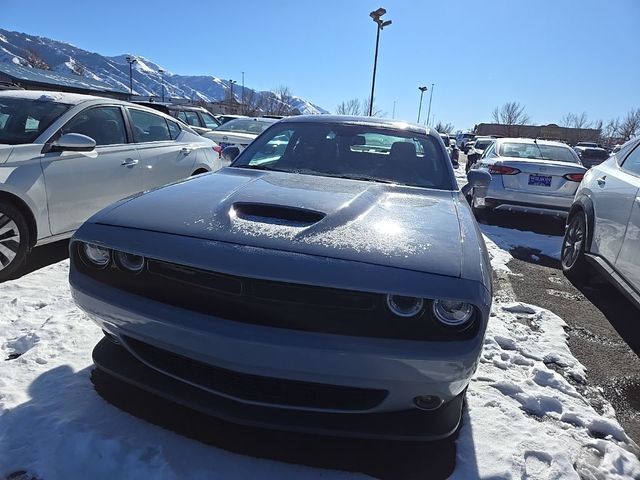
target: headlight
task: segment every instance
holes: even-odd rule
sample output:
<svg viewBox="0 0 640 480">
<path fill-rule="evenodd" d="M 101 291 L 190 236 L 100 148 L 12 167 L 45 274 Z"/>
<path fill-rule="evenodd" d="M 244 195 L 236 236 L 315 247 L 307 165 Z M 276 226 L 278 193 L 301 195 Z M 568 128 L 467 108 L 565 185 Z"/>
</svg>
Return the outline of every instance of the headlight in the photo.
<svg viewBox="0 0 640 480">
<path fill-rule="evenodd" d="M 460 327 L 465 325 L 473 317 L 473 307 L 471 304 L 460 301 L 434 300 L 433 305 L 433 310 L 434 314 L 439 321 L 446 326 L 455 327 Z"/>
<path fill-rule="evenodd" d="M 118 266 L 122 269 L 131 273 L 138 273 L 142 271 L 145 264 L 145 260 L 143 256 L 122 252 L 119 251 L 115 253 L 115 259 Z"/>
<path fill-rule="evenodd" d="M 107 248 L 96 245 L 86 243 L 82 243 L 81 247 L 84 260 L 92 266 L 99 268 L 105 268 L 109 263 L 111 256 L 111 251 Z"/>
<path fill-rule="evenodd" d="M 424 304 L 424 300 L 421 298 L 407 296 L 393 295 L 388 294 L 386 298 L 386 302 L 388 307 L 391 312 L 398 316 L 405 317 L 414 317 L 422 311 Z"/>
</svg>

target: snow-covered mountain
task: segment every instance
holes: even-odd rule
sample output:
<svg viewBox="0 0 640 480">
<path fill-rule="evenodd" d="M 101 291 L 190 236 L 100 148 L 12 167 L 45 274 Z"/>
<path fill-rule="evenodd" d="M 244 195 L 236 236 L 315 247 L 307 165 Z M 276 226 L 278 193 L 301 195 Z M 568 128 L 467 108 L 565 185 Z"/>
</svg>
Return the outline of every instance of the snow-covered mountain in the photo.
<svg viewBox="0 0 640 480">
<path fill-rule="evenodd" d="M 70 44 L 42 37 L 0 29 L 0 62 L 12 62 L 23 66 L 46 69 L 66 73 L 70 73 L 105 82 L 118 90 L 129 91 L 129 66 L 126 59 L 128 54 L 109 57 L 81 49 Z M 230 82 L 213 76 L 195 76 L 175 74 L 164 70 L 165 97 L 207 101 L 212 102 L 221 101 L 229 98 L 231 90 Z M 151 60 L 132 54 L 138 60 L 133 66 L 133 92 L 142 96 L 161 95 L 161 75 L 158 71 L 162 68 Z M 329 113 L 320 107 L 302 98 L 293 96 L 287 102 L 292 109 L 296 109 L 305 114 Z M 245 98 L 253 97 L 268 100 L 273 98 L 273 93 L 266 91 L 255 91 L 245 85 Z M 237 84 L 232 93 L 237 101 L 241 100 L 241 89 Z"/>
</svg>

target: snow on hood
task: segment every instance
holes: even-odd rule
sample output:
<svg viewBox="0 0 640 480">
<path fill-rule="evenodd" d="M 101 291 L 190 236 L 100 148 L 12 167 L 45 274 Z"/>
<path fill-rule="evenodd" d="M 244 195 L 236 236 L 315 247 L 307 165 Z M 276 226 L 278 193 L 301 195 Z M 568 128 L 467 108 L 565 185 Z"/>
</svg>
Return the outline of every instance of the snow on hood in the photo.
<svg viewBox="0 0 640 480">
<path fill-rule="evenodd" d="M 360 181 L 306 175 L 227 168 L 215 174 L 201 177 L 151 192 L 95 216 L 90 222 L 149 230 L 252 246 L 401 268 L 455 277 L 460 277 L 463 251 L 459 222 L 452 192 L 420 189 Z M 321 218 L 310 223 L 284 222 L 277 218 L 238 214 L 238 205 L 255 205 L 268 204 L 318 213 Z"/>
</svg>

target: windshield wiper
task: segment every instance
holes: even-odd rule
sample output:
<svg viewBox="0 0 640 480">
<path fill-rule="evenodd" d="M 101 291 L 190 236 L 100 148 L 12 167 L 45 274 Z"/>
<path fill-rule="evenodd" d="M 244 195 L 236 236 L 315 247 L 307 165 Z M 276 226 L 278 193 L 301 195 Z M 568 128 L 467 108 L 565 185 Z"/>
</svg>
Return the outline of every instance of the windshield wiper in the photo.
<svg viewBox="0 0 640 480">
<path fill-rule="evenodd" d="M 343 175 L 326 175 L 332 177 L 363 181 L 370 181 L 379 183 L 392 184 L 398 183 L 390 180 L 380 179 L 380 178 L 363 175 L 353 175 L 345 174 Z"/>
<path fill-rule="evenodd" d="M 235 166 L 238 168 L 251 169 L 267 171 L 285 172 L 290 173 L 295 173 L 295 170 L 283 169 L 272 167 L 266 164 L 256 164 L 254 165 L 241 165 Z"/>
</svg>

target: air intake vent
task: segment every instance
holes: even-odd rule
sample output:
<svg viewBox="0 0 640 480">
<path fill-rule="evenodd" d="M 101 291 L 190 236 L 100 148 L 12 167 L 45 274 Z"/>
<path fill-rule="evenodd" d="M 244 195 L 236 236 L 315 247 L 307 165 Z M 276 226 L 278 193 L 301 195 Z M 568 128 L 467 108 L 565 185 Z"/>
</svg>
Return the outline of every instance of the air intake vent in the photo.
<svg viewBox="0 0 640 480">
<path fill-rule="evenodd" d="M 247 220 L 264 223 L 298 226 L 307 226 L 315 223 L 323 219 L 326 214 L 310 210 L 300 208 L 265 204 L 243 203 L 235 203 L 233 206 L 236 216 L 242 219 Z"/>
</svg>

